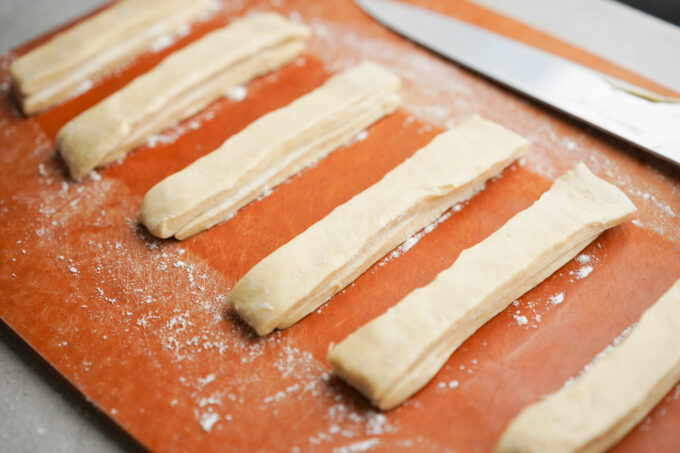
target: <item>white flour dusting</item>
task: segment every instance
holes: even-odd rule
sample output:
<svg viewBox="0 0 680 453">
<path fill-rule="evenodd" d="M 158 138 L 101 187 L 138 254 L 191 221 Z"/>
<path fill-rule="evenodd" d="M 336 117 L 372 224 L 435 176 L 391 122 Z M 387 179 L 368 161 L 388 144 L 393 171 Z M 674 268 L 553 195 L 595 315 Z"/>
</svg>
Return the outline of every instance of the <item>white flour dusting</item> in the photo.
<svg viewBox="0 0 680 453">
<path fill-rule="evenodd" d="M 450 218 L 453 212 L 457 212 L 454 208 L 450 209 L 445 212 L 433 222 L 429 224 L 420 231 L 410 236 L 400 245 L 378 262 L 378 266 L 382 267 L 389 262 L 399 257 L 410 250 L 414 246 L 426 235 L 432 232 L 437 226 Z M 455 205 L 459 206 L 460 204 Z"/>
<path fill-rule="evenodd" d="M 561 304 L 564 300 L 564 292 L 561 292 L 556 294 L 549 297 L 549 301 L 552 305 L 556 305 Z"/>
<path fill-rule="evenodd" d="M 667 409 L 660 404 L 661 407 L 658 407 L 651 412 L 645 419 L 643 423 L 639 424 L 637 429 L 644 431 L 648 431 L 653 420 L 663 417 L 667 413 Z M 669 403 L 680 399 L 680 384 L 677 384 L 668 394 L 664 399 L 662 403 Z"/>
<path fill-rule="evenodd" d="M 536 300 L 521 298 L 511 303 L 512 307 L 519 307 L 527 312 L 522 315 L 521 310 L 517 310 L 512 315 L 512 321 L 507 324 L 513 325 L 525 326 L 526 329 L 530 328 L 536 329 L 543 320 L 544 314 L 551 311 L 564 302 L 566 291 L 564 290 L 551 295 L 544 299 Z M 567 272 L 570 277 L 569 283 L 574 283 L 589 276 L 606 255 L 599 256 L 595 253 L 581 253 L 575 257 L 573 261 L 578 267 Z M 599 241 L 596 246 L 601 249 Z M 566 266 L 574 267 L 573 263 Z M 527 322 L 524 323 L 525 318 Z"/>
<path fill-rule="evenodd" d="M 205 412 L 200 415 L 200 425 L 202 429 L 206 432 L 210 432 L 213 426 L 220 418 L 219 414 L 212 412 Z"/>
<path fill-rule="evenodd" d="M 227 98 L 235 102 L 239 102 L 244 100 L 247 96 L 248 92 L 246 87 L 240 85 L 229 88 L 225 94 Z"/>
<path fill-rule="evenodd" d="M 368 136 L 368 131 L 364 130 L 362 130 L 355 136 L 355 140 L 358 141 L 365 141 Z"/>
<path fill-rule="evenodd" d="M 73 97 L 75 97 L 80 95 L 93 88 L 94 84 L 93 80 L 87 80 L 83 80 L 73 91 L 71 95 Z"/>
<path fill-rule="evenodd" d="M 593 267 L 589 265 L 585 266 L 583 266 L 576 271 L 573 275 L 575 276 L 575 279 L 582 279 L 588 276 L 593 271 Z"/>
<path fill-rule="evenodd" d="M 160 144 L 169 144 L 174 142 L 174 140 L 168 136 L 157 134 L 153 134 L 148 137 L 146 141 L 146 147 L 153 148 Z"/>
<path fill-rule="evenodd" d="M 149 51 L 156 53 L 172 45 L 174 41 L 172 34 L 162 34 L 153 41 L 149 47 Z"/>
<path fill-rule="evenodd" d="M 213 373 L 211 374 L 210 374 L 204 378 L 199 378 L 198 381 L 201 385 L 205 385 L 214 381 L 215 379 L 215 374 Z"/>
<path fill-rule="evenodd" d="M 577 256 L 575 260 L 580 264 L 586 264 L 591 262 L 591 258 L 589 255 L 585 254 L 581 254 Z"/>
<path fill-rule="evenodd" d="M 190 131 L 199 129 L 203 123 L 210 121 L 214 118 L 219 106 L 218 104 L 213 104 L 197 114 L 190 120 L 179 124 L 160 133 L 150 135 L 146 141 L 146 147 L 153 148 L 159 145 L 169 144 L 173 143 L 187 132 Z"/>
<path fill-rule="evenodd" d="M 584 366 L 577 376 L 569 378 L 565 383 L 562 388 L 566 388 L 573 384 L 576 380 L 582 376 L 594 365 L 600 360 L 608 354 L 627 337 L 637 324 L 637 322 L 635 322 L 621 332 L 604 350 L 597 354 L 591 362 Z"/>
<path fill-rule="evenodd" d="M 368 451 L 374 447 L 379 444 L 379 439 L 373 438 L 362 441 L 353 443 L 342 447 L 334 448 L 332 453 L 358 453 Z"/>
<path fill-rule="evenodd" d="M 522 326 L 528 324 L 528 320 L 526 317 L 526 316 L 516 314 L 512 316 L 517 324 L 517 325 Z"/>
<path fill-rule="evenodd" d="M 453 389 L 457 388 L 461 384 L 456 380 L 452 380 L 454 381 L 444 382 L 440 382 L 437 386 L 438 388 L 443 389 L 450 388 L 448 389 Z"/>
</svg>

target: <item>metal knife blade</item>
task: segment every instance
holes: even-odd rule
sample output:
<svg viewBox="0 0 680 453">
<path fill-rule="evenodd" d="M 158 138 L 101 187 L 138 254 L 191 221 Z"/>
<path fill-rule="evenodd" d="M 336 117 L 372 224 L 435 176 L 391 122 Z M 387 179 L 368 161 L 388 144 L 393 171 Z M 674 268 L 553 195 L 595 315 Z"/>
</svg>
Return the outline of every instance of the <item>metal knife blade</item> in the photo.
<svg viewBox="0 0 680 453">
<path fill-rule="evenodd" d="M 415 6 L 391 0 L 354 0 L 364 11 L 384 25 L 411 40 L 519 92 L 568 114 L 669 161 L 680 164 L 680 104 L 664 102 L 653 102 L 618 88 L 612 78 L 567 60 L 447 16 Z"/>
</svg>

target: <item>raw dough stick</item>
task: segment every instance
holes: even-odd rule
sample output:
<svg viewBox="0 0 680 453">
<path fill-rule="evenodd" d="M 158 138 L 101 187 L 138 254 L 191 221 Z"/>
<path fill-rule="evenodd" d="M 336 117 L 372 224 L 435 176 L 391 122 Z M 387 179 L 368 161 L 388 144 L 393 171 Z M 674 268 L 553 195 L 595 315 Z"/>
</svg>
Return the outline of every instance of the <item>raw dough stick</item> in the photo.
<svg viewBox="0 0 680 453">
<path fill-rule="evenodd" d="M 260 118 L 222 144 L 219 148 L 157 184 L 145 196 L 139 219 L 156 236 L 166 238 L 174 235 L 178 239 L 184 239 L 206 229 L 228 218 L 267 189 L 275 186 L 308 165 L 320 159 L 374 122 L 395 110 L 400 101 L 397 93 L 400 83 L 397 77 L 373 63 L 365 62 L 354 68 L 331 78 L 322 86 L 282 108 Z"/>
<path fill-rule="evenodd" d="M 309 29 L 303 25 L 291 22 L 274 13 L 264 13 L 249 16 L 211 33 L 166 58 L 156 67 L 69 122 L 60 131 L 57 137 L 57 144 L 74 178 L 80 178 L 96 167 L 122 157 L 131 149 L 145 142 L 150 135 L 163 130 L 194 114 L 216 100 L 231 88 L 277 68 L 294 59 L 304 49 L 304 41 L 309 35 Z"/>
<path fill-rule="evenodd" d="M 32 114 L 56 105 L 88 89 L 93 81 L 146 51 L 154 41 L 174 33 L 211 9 L 212 0 L 123 0 L 56 36 L 47 42 L 14 61 L 10 68 L 14 92 L 25 114 Z"/>
<path fill-rule="evenodd" d="M 563 176 L 529 208 L 513 217 L 505 225 L 478 244 L 462 252 L 453 265 L 441 273 L 429 284 L 412 292 L 385 313 L 364 325 L 330 350 L 327 358 L 333 366 L 333 372 L 355 387 L 381 409 L 389 409 L 401 403 L 427 383 L 437 372 L 456 348 L 486 322 L 523 294 L 538 284 L 566 263 L 603 231 L 617 224 L 635 211 L 635 207 L 619 189 L 593 175 L 582 163 Z"/>
<path fill-rule="evenodd" d="M 607 450 L 627 434 L 664 396 L 680 378 L 680 279 L 655 304 L 644 313 L 639 322 L 621 343 L 596 362 L 571 384 L 524 409 L 509 425 L 496 448 L 495 452 L 602 452 Z"/>
<path fill-rule="evenodd" d="M 383 179 L 334 210 L 327 216 L 253 267 L 234 287 L 230 295 L 230 301 L 242 318 L 261 335 L 290 326 L 315 309 L 356 278 L 382 256 L 412 234 L 433 221 L 454 204 L 470 198 L 490 178 L 499 174 L 529 144 L 526 140 L 498 125 L 478 117 L 473 117 L 453 130 L 440 134 L 429 144 L 386 175 Z"/>
</svg>

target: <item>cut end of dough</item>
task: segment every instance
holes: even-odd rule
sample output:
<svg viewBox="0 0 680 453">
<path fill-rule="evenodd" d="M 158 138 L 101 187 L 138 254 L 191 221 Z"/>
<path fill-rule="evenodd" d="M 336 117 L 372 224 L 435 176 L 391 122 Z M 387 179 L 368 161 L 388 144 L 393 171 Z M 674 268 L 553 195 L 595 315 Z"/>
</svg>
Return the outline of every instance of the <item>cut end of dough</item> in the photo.
<svg viewBox="0 0 680 453">
<path fill-rule="evenodd" d="M 638 209 L 629 198 L 617 187 L 593 174 L 583 162 L 577 164 L 568 172 L 556 181 L 554 186 L 558 187 L 572 185 L 576 191 L 584 193 L 584 199 L 592 202 L 595 200 L 610 202 L 609 209 L 623 214 L 616 220 L 618 224 L 633 215 Z"/>
<path fill-rule="evenodd" d="M 243 320 L 260 336 L 268 335 L 276 329 L 277 320 L 272 306 L 266 302 L 253 303 L 252 299 L 248 299 L 248 294 L 257 293 L 254 283 L 242 278 L 233 288 L 228 298 L 228 302 L 238 315 Z M 244 303 L 244 297 L 249 301 Z"/>
<path fill-rule="evenodd" d="M 159 222 L 153 222 L 148 219 L 144 216 L 144 210 L 142 209 L 138 214 L 137 219 L 138 223 L 142 225 L 153 235 L 161 239 L 165 239 L 169 238 L 173 236 L 172 230 L 167 227 L 167 223 L 163 221 Z"/>
<path fill-rule="evenodd" d="M 93 170 L 93 166 L 90 166 L 83 162 L 79 154 L 67 152 L 70 147 L 69 140 L 70 135 L 67 128 L 63 127 L 59 132 L 56 139 L 56 148 L 67 167 L 71 178 L 76 181 L 79 181 L 91 171 Z"/>
<path fill-rule="evenodd" d="M 372 405 L 382 411 L 386 411 L 396 407 L 398 403 L 392 405 L 386 404 L 379 398 L 376 398 L 376 389 L 371 380 L 366 377 L 359 369 L 354 369 L 349 365 L 344 358 L 344 351 L 338 349 L 338 345 L 330 346 L 326 358 L 327 362 L 332 366 L 331 374 L 341 379 L 369 400 Z"/>
</svg>

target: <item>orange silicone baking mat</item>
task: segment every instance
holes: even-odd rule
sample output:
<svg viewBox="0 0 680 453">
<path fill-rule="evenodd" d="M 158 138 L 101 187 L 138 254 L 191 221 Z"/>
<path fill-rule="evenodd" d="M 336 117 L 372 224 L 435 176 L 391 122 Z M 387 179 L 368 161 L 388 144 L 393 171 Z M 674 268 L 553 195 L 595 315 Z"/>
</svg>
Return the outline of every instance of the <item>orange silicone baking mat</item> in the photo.
<svg viewBox="0 0 680 453">
<path fill-rule="evenodd" d="M 489 452 L 510 419 L 528 404 L 562 386 L 626 329 L 680 276 L 680 181 L 677 169 L 503 89 L 392 34 L 367 17 L 351 1 L 228 1 L 223 8 L 166 48 L 148 53 L 101 81 L 78 98 L 28 120 L 17 113 L 9 99 L 8 66 L 14 58 L 41 40 L 0 58 L 3 99 L 0 105 L 0 316 L 7 325 L 95 405 L 146 448 L 165 451 L 440 451 Z M 381 414 L 345 384 L 329 376 L 326 349 L 452 264 L 462 249 L 473 246 L 539 197 L 555 178 L 579 161 L 623 190 L 640 209 L 634 219 L 603 234 L 571 262 L 486 324 L 458 349 L 429 385 L 397 409 Z M 531 139 L 529 152 L 473 199 L 448 211 L 437 223 L 383 259 L 325 305 L 290 329 L 260 339 L 230 312 L 224 301 L 231 287 L 251 266 L 385 174 L 435 135 L 476 112 Z M 155 239 L 134 221 L 145 192 L 157 182 L 208 152 L 255 119 L 317 87 L 332 74 L 364 59 L 379 62 L 403 78 L 403 107 L 318 163 L 293 177 L 222 224 L 183 242 Z M 55 133 L 69 119 L 158 63 L 164 56 L 235 17 L 253 11 L 273 10 L 310 25 L 314 33 L 307 52 L 288 67 L 248 84 L 244 100 L 223 99 L 182 124 L 151 139 L 123 161 L 99 170 L 78 184 L 70 180 L 54 148 Z M 662 89 L 628 72 L 513 21 L 464 1 L 420 0 L 420 4 L 500 32 L 650 88 Z M 680 386 L 676 386 L 650 415 L 617 446 L 618 451 L 672 452 L 680 449 Z"/>
</svg>

